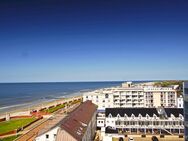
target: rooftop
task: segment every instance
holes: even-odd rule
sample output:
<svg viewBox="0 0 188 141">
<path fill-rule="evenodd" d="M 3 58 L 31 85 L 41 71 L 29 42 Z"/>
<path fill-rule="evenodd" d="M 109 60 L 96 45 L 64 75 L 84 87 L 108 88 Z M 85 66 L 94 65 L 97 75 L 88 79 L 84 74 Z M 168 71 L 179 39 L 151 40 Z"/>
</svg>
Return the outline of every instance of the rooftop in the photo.
<svg viewBox="0 0 188 141">
<path fill-rule="evenodd" d="M 90 101 L 87 101 L 83 103 L 76 109 L 71 113 L 70 114 L 67 118 L 64 119 L 60 126 L 61 128 L 61 129 L 66 131 L 73 137 L 77 140 L 81 140 L 86 130 L 87 126 L 91 120 L 91 119 L 93 116 L 93 115 L 97 109 L 97 106 Z M 58 138 L 58 135 L 57 136 Z"/>
<path fill-rule="evenodd" d="M 133 113 L 135 116 L 139 116 L 140 113 L 143 117 L 144 116 L 148 115 L 152 117 L 154 114 L 157 116 L 159 115 L 157 110 L 155 109 L 157 108 L 106 108 L 106 117 L 110 114 L 114 117 L 116 117 L 118 114 L 122 117 L 124 117 L 125 114 L 130 117 Z"/>
<path fill-rule="evenodd" d="M 175 116 L 175 117 L 179 117 L 179 115 L 183 115 L 183 108 L 164 108 L 165 111 L 168 117 L 172 116 L 171 115 L 171 114 Z"/>
<path fill-rule="evenodd" d="M 156 108 L 106 108 L 105 116 L 108 117 L 110 113 L 112 116 L 113 117 L 117 117 L 118 113 L 122 118 L 123 116 L 124 118 L 125 114 L 130 117 L 132 116 L 132 114 L 136 116 L 137 117 L 138 117 L 140 113 L 144 118 L 146 115 L 150 115 L 148 116 L 153 117 L 153 115 L 159 116 L 159 114 Z M 164 108 L 165 114 L 166 112 L 167 117 L 171 117 L 171 115 L 174 115 L 175 117 L 179 117 L 179 115 L 183 115 L 183 108 Z"/>
</svg>

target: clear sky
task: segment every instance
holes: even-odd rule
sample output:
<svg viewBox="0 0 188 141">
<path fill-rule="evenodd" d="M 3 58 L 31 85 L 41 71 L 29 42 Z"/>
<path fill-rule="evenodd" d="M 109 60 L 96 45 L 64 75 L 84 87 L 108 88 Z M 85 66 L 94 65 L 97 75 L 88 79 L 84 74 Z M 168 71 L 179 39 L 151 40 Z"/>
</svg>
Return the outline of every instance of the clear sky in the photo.
<svg viewBox="0 0 188 141">
<path fill-rule="evenodd" d="M 145 80 L 168 79 L 188 79 L 188 0 L 11 0 L 0 0 L 0 82 L 14 82 L 57 81 L 87 81 L 120 80 Z"/>
</svg>

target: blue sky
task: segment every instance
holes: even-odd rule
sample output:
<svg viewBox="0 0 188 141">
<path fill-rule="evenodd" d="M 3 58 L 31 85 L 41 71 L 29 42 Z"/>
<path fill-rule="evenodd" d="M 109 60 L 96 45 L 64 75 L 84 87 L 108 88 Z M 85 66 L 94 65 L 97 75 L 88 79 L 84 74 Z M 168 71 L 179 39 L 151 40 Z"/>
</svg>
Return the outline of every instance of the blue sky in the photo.
<svg viewBox="0 0 188 141">
<path fill-rule="evenodd" d="M 93 0 L 89 1 L 83 0 L 79 1 L 73 0 L 63 0 L 59 1 L 49 0 L 31 0 L 27 1 L 21 0 L 16 1 L 0 1 L 0 82 L 23 82 L 58 81 L 105 81 L 112 80 L 145 80 L 168 79 L 188 79 L 188 13 L 188 2 L 183 0 L 142 0 L 144 1 L 136 0 L 129 1 L 127 0 Z"/>
</svg>

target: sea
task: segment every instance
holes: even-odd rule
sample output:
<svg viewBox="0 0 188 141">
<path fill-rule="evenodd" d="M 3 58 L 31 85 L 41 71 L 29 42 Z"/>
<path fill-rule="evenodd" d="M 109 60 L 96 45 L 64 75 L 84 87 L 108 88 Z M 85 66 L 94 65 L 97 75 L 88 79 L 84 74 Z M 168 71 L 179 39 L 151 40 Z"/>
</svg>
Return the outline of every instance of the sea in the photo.
<svg viewBox="0 0 188 141">
<path fill-rule="evenodd" d="M 123 81 L 117 81 L 113 82 L 59 82 L 39 83 L 0 83 L 0 114 L 3 113 L 12 111 L 21 108 L 28 108 L 35 105 L 40 103 L 43 102 L 51 101 L 65 97 L 75 96 L 77 95 L 81 95 L 85 92 L 101 88 L 103 88 L 115 86 L 120 86 L 122 82 Z"/>
</svg>

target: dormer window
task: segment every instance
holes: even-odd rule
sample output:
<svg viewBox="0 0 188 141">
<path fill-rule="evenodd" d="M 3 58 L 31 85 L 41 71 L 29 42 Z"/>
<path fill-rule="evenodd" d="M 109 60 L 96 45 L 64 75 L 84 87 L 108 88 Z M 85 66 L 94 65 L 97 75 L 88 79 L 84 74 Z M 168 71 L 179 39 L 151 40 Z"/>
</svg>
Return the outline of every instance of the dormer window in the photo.
<svg viewBox="0 0 188 141">
<path fill-rule="evenodd" d="M 172 114 L 171 113 L 171 118 L 174 119 L 176 117 Z"/>
<path fill-rule="evenodd" d="M 140 120 L 142 117 L 142 115 L 140 113 L 138 117 L 139 117 Z"/>
<path fill-rule="evenodd" d="M 154 114 L 153 117 L 155 119 L 158 117 Z"/>
<path fill-rule="evenodd" d="M 131 118 L 134 119 L 135 117 L 134 113 L 133 115 L 132 113 Z"/>
<path fill-rule="evenodd" d="M 128 117 L 125 113 L 124 117 L 127 118 Z"/>
<path fill-rule="evenodd" d="M 183 115 L 179 114 L 179 118 L 182 119 L 183 119 Z"/>
<path fill-rule="evenodd" d="M 107 116 L 110 118 L 112 118 L 112 115 L 110 114 Z"/>
<path fill-rule="evenodd" d="M 146 113 L 146 118 L 149 119 L 149 115 L 147 114 Z"/>
<path fill-rule="evenodd" d="M 118 114 L 117 117 L 118 118 L 122 117 Z"/>
</svg>

